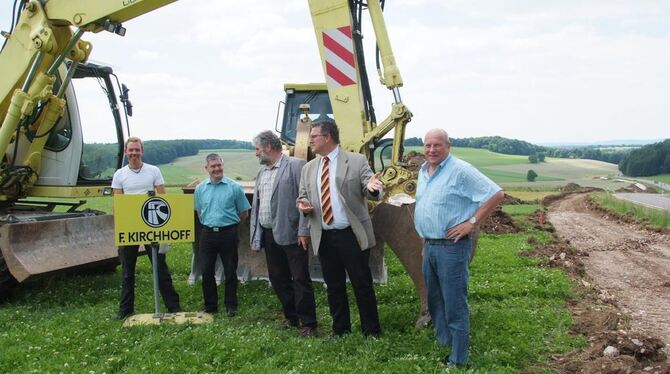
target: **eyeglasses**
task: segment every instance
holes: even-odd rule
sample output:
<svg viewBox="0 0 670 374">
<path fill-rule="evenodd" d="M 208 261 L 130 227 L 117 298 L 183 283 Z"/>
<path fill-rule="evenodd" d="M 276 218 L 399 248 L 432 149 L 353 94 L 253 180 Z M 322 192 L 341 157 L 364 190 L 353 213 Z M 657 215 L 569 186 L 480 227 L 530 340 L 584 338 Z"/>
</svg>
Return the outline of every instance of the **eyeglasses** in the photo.
<svg viewBox="0 0 670 374">
<path fill-rule="evenodd" d="M 317 134 L 315 135 L 310 135 L 310 138 L 313 139 L 314 139 L 320 136 L 324 137 L 328 135 L 324 134 Z"/>
</svg>

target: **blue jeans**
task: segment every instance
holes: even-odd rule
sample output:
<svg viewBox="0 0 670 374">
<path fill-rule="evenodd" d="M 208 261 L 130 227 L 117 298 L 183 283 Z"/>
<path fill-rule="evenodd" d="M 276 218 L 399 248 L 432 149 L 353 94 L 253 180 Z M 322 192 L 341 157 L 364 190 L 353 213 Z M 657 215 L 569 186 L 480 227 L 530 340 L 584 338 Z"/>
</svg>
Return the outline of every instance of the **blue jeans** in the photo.
<svg viewBox="0 0 670 374">
<path fill-rule="evenodd" d="M 469 330 L 469 309 L 467 300 L 468 286 L 468 266 L 470 258 L 471 238 L 454 243 L 449 240 L 439 244 L 425 244 L 422 268 L 427 289 L 428 297 L 428 307 L 433 321 L 437 339 L 439 344 L 451 346 L 450 362 L 457 364 L 464 364 L 468 358 Z"/>
</svg>

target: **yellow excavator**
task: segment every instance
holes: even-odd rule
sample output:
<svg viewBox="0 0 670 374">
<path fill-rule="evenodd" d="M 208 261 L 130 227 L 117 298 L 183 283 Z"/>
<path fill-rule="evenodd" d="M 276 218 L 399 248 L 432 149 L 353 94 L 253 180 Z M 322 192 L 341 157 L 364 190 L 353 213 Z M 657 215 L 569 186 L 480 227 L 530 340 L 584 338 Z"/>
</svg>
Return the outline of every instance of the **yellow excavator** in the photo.
<svg viewBox="0 0 670 374">
<path fill-rule="evenodd" d="M 39 275 L 114 260 L 117 256 L 113 241 L 113 224 L 110 216 L 80 209 L 78 203 L 55 203 L 51 198 L 104 196 L 110 193 L 110 172 L 92 171 L 86 154 L 75 94 L 71 83 L 73 79 L 97 79 L 104 88 L 115 121 L 119 147 L 115 155 L 117 168 L 123 163 L 123 119 L 130 115 L 131 107 L 125 86 L 121 86 L 110 68 L 87 63 L 93 45 L 81 39 L 85 32 L 111 32 L 121 36 L 125 34 L 124 22 L 173 2 L 168 0 L 16 0 L 11 31 L 2 33 L 5 39 L 0 56 L 0 153 L 0 295 L 14 283 Z M 287 84 L 280 134 L 290 152 L 298 157 L 309 158 L 308 136 L 310 120 L 320 116 L 334 117 L 340 128 L 341 147 L 365 155 L 376 170 L 381 171 L 385 189 L 384 201 L 371 207 L 378 244 L 373 250 L 372 262 L 381 265 L 375 273 L 378 280 L 385 278 L 383 263 L 384 242 L 391 247 L 409 273 L 421 298 L 421 314 L 417 324 L 427 323 L 425 289 L 421 275 L 421 241 L 413 229 L 411 200 L 416 188 L 416 175 L 402 163 L 403 143 L 406 125 L 413 115 L 402 102 L 399 89 L 403 84 L 390 44 L 383 16 L 383 0 L 308 0 L 326 84 Z M 391 91 L 395 99 L 388 116 L 378 123 L 372 101 L 363 52 L 361 26 L 364 10 L 369 12 L 377 42 L 377 69 L 381 83 Z M 258 258 L 250 258 L 248 268 L 263 273 Z M 66 205 L 66 212 L 55 213 L 55 206 Z M 406 201 L 398 206 L 388 203 L 392 201 Z M 120 105 L 116 98 L 116 90 L 120 91 Z M 240 255 L 249 251 L 242 245 Z M 240 259 L 243 269 L 245 259 Z"/>
</svg>

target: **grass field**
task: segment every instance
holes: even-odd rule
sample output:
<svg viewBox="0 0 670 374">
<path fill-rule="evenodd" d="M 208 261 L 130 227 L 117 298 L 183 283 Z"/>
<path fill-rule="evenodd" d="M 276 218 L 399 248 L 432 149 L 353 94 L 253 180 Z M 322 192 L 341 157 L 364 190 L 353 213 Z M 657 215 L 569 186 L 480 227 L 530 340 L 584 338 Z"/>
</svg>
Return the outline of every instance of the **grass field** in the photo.
<svg viewBox="0 0 670 374">
<path fill-rule="evenodd" d="M 266 282 L 255 281 L 242 284 L 239 289 L 240 304 L 238 317 L 216 316 L 214 324 L 123 328 L 120 322 L 111 319 L 117 308 L 120 279 L 119 269 L 115 274 L 88 276 L 53 276 L 22 285 L 10 300 L 0 305 L 0 373 L 47 372 L 83 372 L 88 373 L 141 372 L 322 373 L 380 372 L 399 373 L 417 372 L 436 373 L 445 371 L 438 362 L 449 351 L 437 346 L 431 329 L 416 330 L 413 325 L 419 309 L 419 301 L 411 281 L 392 252 L 387 250 L 386 258 L 389 269 L 389 284 L 376 287 L 381 321 L 384 334 L 380 339 L 364 339 L 359 331 L 357 312 L 353 306 L 354 333 L 338 339 L 328 338 L 330 322 L 324 287 L 316 286 L 317 308 L 321 337 L 307 340 L 298 338 L 296 332 L 278 330 L 276 313 L 280 305 Z M 534 259 L 518 256 L 518 252 L 533 250 L 528 241 L 529 234 L 544 242 L 550 239 L 545 233 L 531 232 L 496 236 L 484 235 L 480 241 L 480 247 L 471 266 L 470 296 L 471 322 L 470 370 L 474 372 L 498 372 L 541 371 L 553 354 L 565 352 L 586 344 L 585 339 L 568 334 L 571 319 L 564 305 L 571 294 L 569 281 L 564 273 L 554 269 L 537 267 Z M 202 308 L 201 286 L 186 286 L 190 263 L 190 245 L 176 245 L 168 255 L 174 281 L 185 310 L 194 311 Z M 153 312 L 149 263 L 144 257 L 138 260 L 136 312 Z M 518 216 L 537 207 L 514 206 Z"/>
<path fill-rule="evenodd" d="M 596 202 L 601 205 L 621 215 L 631 214 L 638 220 L 645 222 L 654 227 L 670 228 L 670 212 L 663 210 L 650 208 L 624 200 L 618 199 L 610 194 L 611 193 L 597 193 L 593 195 Z"/>
<path fill-rule="evenodd" d="M 494 181 L 506 188 L 515 186 L 532 187 L 545 190 L 554 189 L 569 182 L 600 187 L 607 186 L 623 187 L 625 183 L 612 180 L 602 180 L 596 178 L 617 175 L 616 165 L 590 160 L 577 160 L 548 158 L 546 163 L 532 164 L 528 163 L 527 156 L 507 155 L 496 153 L 481 149 L 453 147 L 452 154 L 472 164 Z M 225 174 L 233 179 L 248 181 L 254 178 L 259 167 L 258 162 L 253 151 L 241 150 L 203 150 L 198 155 L 180 158 L 173 163 L 165 165 L 159 165 L 168 185 L 184 185 L 196 178 L 201 180 L 207 176 L 203 168 L 205 155 L 214 151 L 221 154 L 225 163 Z M 538 175 L 536 182 L 527 182 L 526 174 L 529 169 L 535 170 Z M 407 147 L 406 152 L 413 150 L 423 152 L 423 147 Z"/>
<path fill-rule="evenodd" d="M 545 197 L 552 194 L 556 194 L 559 192 L 556 190 L 548 190 L 540 191 L 525 189 L 505 189 L 505 193 L 506 193 L 525 202 L 539 202 Z"/>
<path fill-rule="evenodd" d="M 658 175 L 649 177 L 645 177 L 643 178 L 649 179 L 655 181 L 666 183 L 670 183 L 670 174 L 662 174 Z"/>
<path fill-rule="evenodd" d="M 545 163 L 529 164 L 527 156 L 507 155 L 492 152 L 482 149 L 453 147 L 451 153 L 455 156 L 469 162 L 494 181 L 505 188 L 514 187 L 526 187 L 545 190 L 555 189 L 570 182 L 586 186 L 600 187 L 612 190 L 626 185 L 626 183 L 616 181 L 610 178 L 618 174 L 617 165 L 592 160 L 570 159 L 547 158 Z M 535 182 L 527 182 L 526 175 L 531 168 L 539 175 Z M 423 147 L 408 147 L 407 151 L 412 150 L 423 153 Z M 599 178 L 608 177 L 607 181 Z"/>
<path fill-rule="evenodd" d="M 253 180 L 259 168 L 259 163 L 254 151 L 250 150 L 226 150 L 201 150 L 197 155 L 179 158 L 172 163 L 159 165 L 167 185 L 184 185 L 190 183 L 195 179 L 202 180 L 208 177 L 204 168 L 206 156 L 211 153 L 218 153 L 222 158 L 224 162 L 224 174 L 228 177 L 234 180 Z"/>
</svg>

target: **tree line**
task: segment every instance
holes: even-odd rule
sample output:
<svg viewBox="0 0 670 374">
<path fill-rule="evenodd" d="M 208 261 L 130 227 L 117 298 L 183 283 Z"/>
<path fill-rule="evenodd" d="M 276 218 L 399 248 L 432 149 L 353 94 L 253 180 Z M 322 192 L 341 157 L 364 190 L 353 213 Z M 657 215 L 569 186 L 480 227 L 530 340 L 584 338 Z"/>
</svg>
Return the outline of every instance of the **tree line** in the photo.
<svg viewBox="0 0 670 374">
<path fill-rule="evenodd" d="M 144 150 L 143 161 L 153 165 L 172 163 L 177 157 L 182 157 L 195 155 L 202 149 L 254 149 L 254 146 L 249 141 L 208 139 L 186 140 L 183 139 L 179 140 L 150 140 L 144 142 Z M 99 178 L 101 173 L 106 170 L 116 168 L 116 161 L 119 150 L 119 145 L 114 143 L 88 143 L 84 145 L 82 159 L 83 166 L 86 170 L 86 176 L 90 178 Z"/>
<path fill-rule="evenodd" d="M 670 173 L 670 138 L 661 142 L 643 146 L 630 152 L 619 164 L 619 169 L 624 175 L 632 177 L 649 176 Z"/>
</svg>

